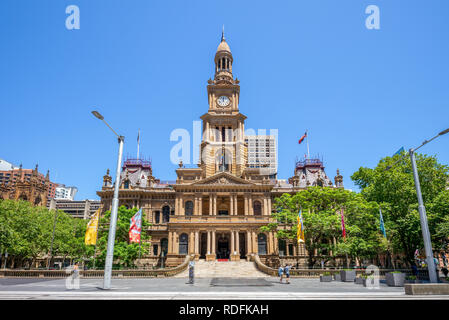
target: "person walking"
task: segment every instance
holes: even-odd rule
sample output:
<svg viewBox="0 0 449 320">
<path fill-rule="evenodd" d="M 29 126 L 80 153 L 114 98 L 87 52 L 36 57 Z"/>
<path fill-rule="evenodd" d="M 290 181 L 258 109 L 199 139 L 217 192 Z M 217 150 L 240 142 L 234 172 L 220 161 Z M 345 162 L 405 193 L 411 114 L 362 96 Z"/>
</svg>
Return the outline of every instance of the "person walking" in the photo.
<svg viewBox="0 0 449 320">
<path fill-rule="evenodd" d="M 286 283 L 289 284 L 290 282 L 289 283 L 290 274 L 290 270 L 291 266 L 290 265 L 286 265 L 284 269 L 284 273 L 286 276 Z"/>
<path fill-rule="evenodd" d="M 278 271 L 278 275 L 280 278 L 280 283 L 282 283 L 283 276 L 284 270 L 282 266 L 283 265 L 280 265 Z"/>
</svg>

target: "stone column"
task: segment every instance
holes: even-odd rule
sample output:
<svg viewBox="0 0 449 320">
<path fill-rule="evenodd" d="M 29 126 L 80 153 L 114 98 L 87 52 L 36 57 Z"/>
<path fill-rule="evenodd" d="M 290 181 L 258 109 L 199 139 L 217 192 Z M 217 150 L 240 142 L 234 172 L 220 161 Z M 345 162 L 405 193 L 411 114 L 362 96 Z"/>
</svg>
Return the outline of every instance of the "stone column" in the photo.
<svg viewBox="0 0 449 320">
<path fill-rule="evenodd" d="M 286 240 L 286 256 L 287 256 L 291 255 L 289 253 L 289 244 Z"/>
<path fill-rule="evenodd" d="M 209 231 L 207 231 L 207 254 L 210 254 L 211 252 L 211 232 Z"/>
<path fill-rule="evenodd" d="M 230 254 L 233 255 L 235 250 L 235 241 L 234 232 L 235 231 L 231 230 L 231 248 L 230 252 L 231 250 Z"/>
<path fill-rule="evenodd" d="M 251 195 L 249 198 L 249 215 L 254 215 L 253 206 L 253 200 Z"/>
<path fill-rule="evenodd" d="M 274 252 L 277 254 L 279 254 L 279 242 L 276 236 L 274 234 L 273 236 L 274 248 Z"/>
<path fill-rule="evenodd" d="M 195 255 L 198 255 L 199 253 L 199 231 L 195 231 Z"/>
<path fill-rule="evenodd" d="M 266 197 L 264 197 L 263 200 L 263 215 L 267 215 L 268 214 L 267 211 L 268 213 L 267 207 L 268 209 L 268 205 L 267 201 L 268 202 Z"/>
<path fill-rule="evenodd" d="M 248 198 L 247 194 L 244 194 L 244 215 L 248 215 Z"/>
<path fill-rule="evenodd" d="M 213 204 L 214 202 L 213 206 L 213 210 L 215 217 L 217 214 L 217 196 L 218 195 L 214 194 L 214 197 L 213 202 L 214 200 Z"/>
<path fill-rule="evenodd" d="M 173 253 L 173 234 L 170 230 L 169 232 L 168 241 L 168 250 L 167 254 L 169 254 Z"/>
<path fill-rule="evenodd" d="M 255 231 L 252 231 L 252 241 L 253 253 L 258 253 L 257 239 L 257 235 Z"/>
<path fill-rule="evenodd" d="M 214 215 L 213 212 L 213 194 L 209 194 L 209 215 Z"/>
<path fill-rule="evenodd" d="M 175 203 L 175 215 L 178 215 L 179 213 L 179 200 L 177 195 L 176 194 Z"/>
<path fill-rule="evenodd" d="M 177 239 L 178 239 L 177 233 L 175 230 L 173 233 L 173 253 L 175 254 L 179 254 L 179 248 Z"/>
<path fill-rule="evenodd" d="M 189 245 L 189 254 L 194 254 L 195 238 L 194 232 L 192 231 L 190 232 Z"/>
<path fill-rule="evenodd" d="M 268 200 L 268 214 L 271 215 L 272 211 L 271 195 L 269 195 Z"/>
<path fill-rule="evenodd" d="M 247 232 L 246 246 L 247 256 L 251 254 L 252 252 L 253 254 L 251 243 L 251 233 L 252 232 L 248 231 Z"/>
<path fill-rule="evenodd" d="M 237 215 L 238 215 L 238 195 L 234 195 L 234 214 Z"/>
<path fill-rule="evenodd" d="M 269 232 L 268 235 L 268 254 L 272 254 L 273 252 L 273 239 L 272 235 L 273 236 L 271 232 Z"/>
<path fill-rule="evenodd" d="M 211 247 L 212 251 L 213 256 L 214 254 L 214 258 L 215 260 L 216 249 L 215 251 L 216 245 L 215 241 L 216 237 L 216 231 L 214 230 L 212 230 L 212 245 L 211 243 L 212 249 Z"/>
<path fill-rule="evenodd" d="M 196 195 L 194 197 L 194 210 L 193 215 L 197 215 L 198 213 L 198 199 Z"/>
<path fill-rule="evenodd" d="M 233 194 L 230 194 L 230 214 L 231 216 L 234 215 L 234 203 Z"/>
<path fill-rule="evenodd" d="M 199 205 L 198 214 L 201 215 L 202 215 L 202 197 L 201 195 L 198 199 Z"/>
<path fill-rule="evenodd" d="M 235 244 L 236 249 L 236 251 L 235 249 L 237 255 L 238 255 L 239 258 L 240 256 L 240 252 L 239 243 L 240 245 L 239 238 L 239 231 L 237 231 L 239 230 L 235 231 L 236 235 L 236 246 Z"/>
</svg>

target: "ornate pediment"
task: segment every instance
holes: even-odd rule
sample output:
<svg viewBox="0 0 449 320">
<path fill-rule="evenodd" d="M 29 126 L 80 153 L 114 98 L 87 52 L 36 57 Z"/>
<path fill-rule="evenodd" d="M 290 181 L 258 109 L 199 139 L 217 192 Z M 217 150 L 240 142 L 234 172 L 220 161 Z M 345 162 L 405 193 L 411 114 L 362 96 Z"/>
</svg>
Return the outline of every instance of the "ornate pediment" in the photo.
<svg viewBox="0 0 449 320">
<path fill-rule="evenodd" d="M 196 182 L 191 185 L 254 185 L 254 183 L 252 183 L 241 178 L 236 177 L 227 173 L 220 173 L 202 180 Z"/>
</svg>

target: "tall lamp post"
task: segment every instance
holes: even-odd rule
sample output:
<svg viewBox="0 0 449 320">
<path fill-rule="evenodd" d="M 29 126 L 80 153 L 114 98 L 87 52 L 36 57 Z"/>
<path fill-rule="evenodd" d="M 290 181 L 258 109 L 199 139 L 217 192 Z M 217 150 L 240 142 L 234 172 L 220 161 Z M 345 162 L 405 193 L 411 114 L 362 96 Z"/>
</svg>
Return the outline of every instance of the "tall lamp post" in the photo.
<svg viewBox="0 0 449 320">
<path fill-rule="evenodd" d="M 415 185 L 419 205 L 418 208 L 420 216 L 420 220 L 427 263 L 430 282 L 433 283 L 437 283 L 438 281 L 434 259 L 430 235 L 427 219 L 426 209 L 423 202 L 419 179 L 416 162 L 415 155 L 415 151 L 438 137 L 443 135 L 449 132 L 449 127 L 435 136 L 429 140 L 425 140 L 422 144 L 415 149 L 411 148 L 408 153 L 410 157 L 412 166 Z M 395 164 L 403 159 L 405 157 L 401 157 Z M 393 166 L 388 166 L 387 170 L 391 168 Z"/>
<path fill-rule="evenodd" d="M 105 264 L 103 289 L 110 289 L 111 283 L 111 278 L 113 258 L 115 237 L 117 220 L 119 186 L 120 180 L 121 164 L 122 154 L 123 152 L 124 136 L 118 135 L 109 125 L 104 119 L 104 118 L 100 113 L 96 111 L 92 111 L 92 114 L 97 118 L 103 121 L 114 133 L 118 137 L 119 149 L 117 165 L 116 177 L 114 190 L 114 194 L 112 202 L 110 225 L 108 237 L 107 252 Z"/>
<path fill-rule="evenodd" d="M 438 283 L 438 277 L 436 271 L 430 235 L 427 219 L 426 210 L 423 202 L 419 179 L 416 162 L 415 155 L 415 151 L 436 138 L 449 132 L 449 128 L 440 133 L 429 140 L 425 140 L 420 146 L 414 149 L 409 149 L 409 155 L 410 155 L 413 172 L 419 207 L 418 208 L 420 216 L 420 220 L 422 231 L 426 256 L 430 281 L 432 283 Z"/>
</svg>

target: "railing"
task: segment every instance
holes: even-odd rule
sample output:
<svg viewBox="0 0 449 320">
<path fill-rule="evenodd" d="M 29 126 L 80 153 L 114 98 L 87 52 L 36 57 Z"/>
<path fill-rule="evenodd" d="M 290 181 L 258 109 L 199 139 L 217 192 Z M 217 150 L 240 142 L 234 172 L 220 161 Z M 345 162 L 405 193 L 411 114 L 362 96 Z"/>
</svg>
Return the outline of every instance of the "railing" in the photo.
<svg viewBox="0 0 449 320">
<path fill-rule="evenodd" d="M 224 215 L 220 216 L 220 215 L 215 216 L 211 215 L 193 215 L 189 216 L 185 215 L 175 215 L 170 217 L 170 222 L 175 222 L 180 223 L 187 222 L 191 223 L 192 222 L 209 222 L 207 223 L 214 222 L 220 223 L 227 222 L 238 222 L 236 223 L 245 222 L 265 222 L 271 219 L 271 215 L 262 215 L 258 216 L 252 215 Z"/>
<path fill-rule="evenodd" d="M 290 277 L 309 278 L 318 278 L 325 273 L 329 273 L 333 275 L 338 274 L 343 270 L 348 270 L 344 268 L 338 269 L 303 269 L 291 268 L 290 271 Z M 257 269 L 271 276 L 278 276 L 278 270 L 267 266 L 261 261 L 258 255 L 255 255 L 254 259 Z M 402 272 L 406 274 L 406 276 L 413 276 L 414 274 L 412 269 L 379 269 L 379 276 L 381 279 L 385 279 L 385 275 L 390 272 Z M 417 274 L 417 280 L 429 280 L 428 271 L 427 269 L 418 269 Z M 361 275 L 366 273 L 365 269 L 361 268 L 356 269 L 350 269 L 356 271 L 356 275 Z"/>
<path fill-rule="evenodd" d="M 132 269 L 124 270 L 112 270 L 112 278 L 136 278 L 159 277 L 170 277 L 180 273 L 187 269 L 189 263 L 195 256 L 187 255 L 184 261 L 181 265 L 172 268 L 168 268 L 149 270 Z M 66 270 L 0 270 L 0 277 L 9 278 L 67 278 L 73 272 Z M 80 278 L 103 278 L 104 274 L 104 270 L 79 270 Z"/>
</svg>

